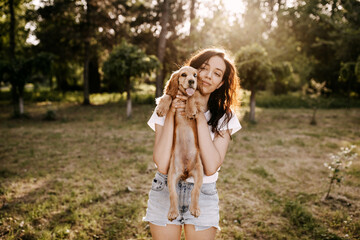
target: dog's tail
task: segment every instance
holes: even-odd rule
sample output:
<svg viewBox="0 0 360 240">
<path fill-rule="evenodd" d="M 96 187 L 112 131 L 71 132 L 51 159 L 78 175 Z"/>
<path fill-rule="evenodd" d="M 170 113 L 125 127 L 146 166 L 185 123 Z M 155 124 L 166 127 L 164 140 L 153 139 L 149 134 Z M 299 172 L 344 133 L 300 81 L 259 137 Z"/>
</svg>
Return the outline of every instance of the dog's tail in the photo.
<svg viewBox="0 0 360 240">
<path fill-rule="evenodd" d="M 183 182 L 184 181 L 188 178 L 189 178 L 189 171 L 185 168 L 183 173 L 180 178 Z"/>
</svg>

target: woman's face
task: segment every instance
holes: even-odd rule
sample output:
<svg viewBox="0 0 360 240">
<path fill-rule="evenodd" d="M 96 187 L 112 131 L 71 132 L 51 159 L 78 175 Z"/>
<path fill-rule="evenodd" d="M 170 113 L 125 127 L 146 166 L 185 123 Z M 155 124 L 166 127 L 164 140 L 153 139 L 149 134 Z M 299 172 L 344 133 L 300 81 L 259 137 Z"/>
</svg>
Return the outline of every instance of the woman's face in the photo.
<svg viewBox="0 0 360 240">
<path fill-rule="evenodd" d="M 225 72 L 226 68 L 225 62 L 224 61 L 221 57 L 217 56 L 212 56 L 207 62 L 203 63 L 199 70 L 199 76 L 202 80 L 203 84 L 203 94 L 208 95 L 206 94 L 210 94 L 218 88 L 220 88 L 223 83 L 223 76 Z"/>
</svg>

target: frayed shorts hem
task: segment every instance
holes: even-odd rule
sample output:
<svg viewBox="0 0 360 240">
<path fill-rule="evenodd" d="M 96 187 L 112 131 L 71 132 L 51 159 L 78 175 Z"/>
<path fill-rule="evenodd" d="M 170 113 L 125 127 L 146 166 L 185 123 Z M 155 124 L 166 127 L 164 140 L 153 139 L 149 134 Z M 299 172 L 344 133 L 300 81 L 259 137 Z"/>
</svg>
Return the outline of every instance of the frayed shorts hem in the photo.
<svg viewBox="0 0 360 240">
<path fill-rule="evenodd" d="M 145 216 L 143 219 L 143 221 L 145 221 L 151 223 L 158 226 L 162 226 L 166 227 L 169 224 L 181 226 L 189 224 L 190 225 L 194 225 L 195 229 L 195 231 L 200 231 L 210 229 L 212 227 L 216 228 L 217 230 L 221 231 L 221 228 L 218 226 L 199 226 L 194 224 L 188 223 L 181 223 L 177 222 L 171 223 L 165 223 L 161 221 L 157 221 L 147 220 Z"/>
</svg>

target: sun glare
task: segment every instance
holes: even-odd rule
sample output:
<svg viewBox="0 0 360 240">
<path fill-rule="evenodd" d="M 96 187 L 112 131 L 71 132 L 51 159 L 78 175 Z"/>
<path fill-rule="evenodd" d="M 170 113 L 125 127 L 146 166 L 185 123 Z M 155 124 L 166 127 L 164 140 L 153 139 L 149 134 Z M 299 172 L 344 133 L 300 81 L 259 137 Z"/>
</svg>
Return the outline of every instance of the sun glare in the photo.
<svg viewBox="0 0 360 240">
<path fill-rule="evenodd" d="M 226 9 L 231 12 L 236 14 L 238 13 L 243 14 L 245 11 L 246 7 L 243 1 L 241 0 L 223 0 L 223 2 L 225 6 Z"/>
<path fill-rule="evenodd" d="M 228 18 L 229 23 L 235 22 L 236 18 L 241 19 L 241 15 L 245 14 L 246 9 L 246 5 L 243 0 L 199 0 L 198 3 L 199 3 L 199 7 L 197 11 L 197 15 L 200 19 L 203 18 L 207 18 L 212 16 L 212 10 L 209 9 L 209 6 L 217 6 L 222 4 L 227 12 L 223 15 Z"/>
</svg>

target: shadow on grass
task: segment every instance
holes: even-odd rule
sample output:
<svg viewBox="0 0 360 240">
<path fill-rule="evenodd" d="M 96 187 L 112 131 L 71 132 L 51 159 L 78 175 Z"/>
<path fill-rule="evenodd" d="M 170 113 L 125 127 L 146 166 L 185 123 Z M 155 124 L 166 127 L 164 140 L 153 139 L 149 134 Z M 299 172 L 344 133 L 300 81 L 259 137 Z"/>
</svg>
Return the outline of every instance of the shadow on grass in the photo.
<svg viewBox="0 0 360 240">
<path fill-rule="evenodd" d="M 141 223 L 140 217 L 143 215 L 143 199 L 138 197 L 137 192 L 133 192 L 126 189 L 115 191 L 111 194 L 106 194 L 92 193 L 79 200 L 75 196 L 69 199 L 65 196 L 61 195 L 61 189 L 57 180 L 51 180 L 43 183 L 22 196 L 4 203 L 0 209 L 0 217 L 2 223 L 0 227 L 0 238 L 27 239 L 46 239 L 50 236 L 52 238 L 61 239 L 68 238 L 70 233 L 83 239 L 95 238 L 106 239 L 119 239 L 125 236 L 133 237 L 138 234 L 139 223 L 145 230 L 145 223 Z M 144 230 L 142 234 L 149 235 L 148 231 Z M 60 184 L 64 189 L 67 186 Z"/>
</svg>

